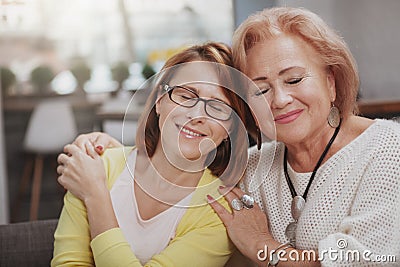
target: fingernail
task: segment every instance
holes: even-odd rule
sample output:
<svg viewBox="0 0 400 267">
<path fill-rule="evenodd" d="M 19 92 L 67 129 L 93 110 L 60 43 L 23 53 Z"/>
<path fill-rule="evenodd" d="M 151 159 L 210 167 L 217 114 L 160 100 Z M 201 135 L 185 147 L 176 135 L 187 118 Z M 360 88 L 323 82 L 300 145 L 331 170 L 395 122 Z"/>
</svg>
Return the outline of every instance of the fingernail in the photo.
<svg viewBox="0 0 400 267">
<path fill-rule="evenodd" d="M 97 145 L 95 148 L 100 151 L 103 151 L 104 148 L 103 145 Z"/>
<path fill-rule="evenodd" d="M 219 193 L 222 194 L 226 193 L 227 191 L 226 187 L 227 189 L 227 187 L 222 185 L 221 184 L 218 188 Z"/>
<path fill-rule="evenodd" d="M 207 197 L 206 195 L 208 202 L 211 202 L 215 200 L 211 195 L 207 194 Z"/>
</svg>

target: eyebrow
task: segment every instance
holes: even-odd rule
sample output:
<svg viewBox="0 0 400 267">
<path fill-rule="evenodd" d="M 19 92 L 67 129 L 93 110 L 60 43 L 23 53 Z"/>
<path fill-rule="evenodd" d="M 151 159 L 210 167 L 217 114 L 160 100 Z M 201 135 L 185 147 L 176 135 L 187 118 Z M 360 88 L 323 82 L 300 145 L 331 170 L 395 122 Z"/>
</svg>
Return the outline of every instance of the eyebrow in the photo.
<svg viewBox="0 0 400 267">
<path fill-rule="evenodd" d="M 278 73 L 278 76 L 280 76 L 285 73 L 291 70 L 291 69 L 298 68 L 303 68 L 299 66 L 292 66 L 287 68 L 286 68 L 282 70 Z M 259 77 L 253 78 L 252 81 L 257 81 L 268 80 L 268 77 L 266 76 L 261 76 Z"/>
<path fill-rule="evenodd" d="M 198 95 L 199 95 L 199 90 L 195 87 L 188 85 L 179 85 L 182 87 L 189 89 Z M 228 102 L 224 100 L 217 97 L 213 97 L 213 96 L 209 98 L 216 100 L 217 100 L 224 103 L 228 105 L 231 105 L 227 103 Z M 221 87 L 218 88 L 221 88 L 222 90 L 226 90 Z M 227 100 L 229 101 L 228 98 Z"/>
<path fill-rule="evenodd" d="M 190 85 L 182 84 L 181 85 L 177 85 L 179 86 L 190 90 L 197 94 L 198 94 L 198 90 L 197 88 Z"/>
</svg>

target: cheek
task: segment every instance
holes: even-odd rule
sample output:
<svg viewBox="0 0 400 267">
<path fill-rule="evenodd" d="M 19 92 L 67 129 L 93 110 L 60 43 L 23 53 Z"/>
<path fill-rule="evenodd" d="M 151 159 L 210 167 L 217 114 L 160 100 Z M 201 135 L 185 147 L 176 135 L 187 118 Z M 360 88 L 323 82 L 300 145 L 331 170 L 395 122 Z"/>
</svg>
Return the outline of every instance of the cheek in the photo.
<svg viewBox="0 0 400 267">
<path fill-rule="evenodd" d="M 158 127 L 160 131 L 161 136 L 163 136 L 163 135 L 165 128 L 164 129 L 165 124 L 165 120 L 166 120 L 164 116 L 161 115 L 159 118 L 158 123 Z"/>
<path fill-rule="evenodd" d="M 250 107 L 253 114 L 256 118 L 257 123 L 261 123 L 267 119 L 271 119 L 272 114 L 269 103 L 268 102 L 266 98 L 262 96 L 258 96 L 260 97 L 251 97 L 248 101 L 248 103 Z"/>
<path fill-rule="evenodd" d="M 229 134 L 231 127 L 232 129 L 232 124 L 230 123 L 225 123 L 215 122 L 211 122 L 213 123 L 212 128 L 213 126 L 213 133 L 214 138 L 212 138 L 216 141 L 222 141 L 222 140 L 227 138 Z"/>
<path fill-rule="evenodd" d="M 172 126 L 172 121 L 175 116 L 174 114 L 177 112 L 173 111 L 175 110 L 170 108 L 166 105 L 163 105 L 159 110 L 159 129 L 162 131 L 166 127 Z"/>
<path fill-rule="evenodd" d="M 160 120 L 162 117 L 165 121 L 165 119 L 169 119 L 172 117 L 176 116 L 176 114 L 182 113 L 181 107 L 175 104 L 168 101 L 162 100 L 160 103 L 159 107 L 158 105 L 158 111 L 160 116 Z"/>
<path fill-rule="evenodd" d="M 322 112 L 325 109 L 329 109 L 330 107 L 330 94 L 327 88 L 322 85 L 313 87 L 317 89 L 313 90 L 304 91 L 305 93 L 302 98 L 307 105 L 311 107 L 314 107 Z"/>
<path fill-rule="evenodd" d="M 276 131 L 274 119 L 272 112 L 269 105 L 264 97 L 261 97 L 254 100 L 252 100 L 248 102 L 255 117 L 256 118 L 256 122 L 261 132 L 270 139 L 273 140 L 275 139 Z"/>
<path fill-rule="evenodd" d="M 313 79 L 311 79 L 305 83 L 300 88 L 300 92 L 304 92 L 305 96 L 306 97 L 310 97 L 308 98 L 312 99 L 320 98 L 321 100 L 322 101 L 330 103 L 331 102 L 332 94 L 332 89 L 334 88 L 324 73 L 323 73 L 319 75 L 318 75 Z M 334 87 L 334 82 L 333 85 Z"/>
<path fill-rule="evenodd" d="M 310 78 L 300 85 L 294 90 L 292 95 L 296 101 L 301 103 L 311 109 L 315 108 L 318 109 L 326 103 L 330 104 L 329 97 L 329 92 L 325 82 L 324 84 L 320 79 L 314 79 Z"/>
</svg>

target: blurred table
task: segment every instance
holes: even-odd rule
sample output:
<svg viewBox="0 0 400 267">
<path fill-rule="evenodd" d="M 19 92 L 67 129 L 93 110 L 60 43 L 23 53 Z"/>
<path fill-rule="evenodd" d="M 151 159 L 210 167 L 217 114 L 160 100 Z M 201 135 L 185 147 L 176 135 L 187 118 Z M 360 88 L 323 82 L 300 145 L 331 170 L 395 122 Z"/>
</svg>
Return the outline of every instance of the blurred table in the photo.
<svg viewBox="0 0 400 267">
<path fill-rule="evenodd" d="M 137 129 L 138 121 L 144 109 L 144 104 L 136 101 L 131 101 L 134 100 L 130 97 L 116 97 L 108 100 L 109 101 L 104 102 L 102 106 L 97 109 L 96 116 L 96 127 L 98 131 L 104 132 L 108 134 L 116 139 L 125 145 L 131 146 L 135 144 L 136 134 Z"/>
<path fill-rule="evenodd" d="M 9 96 L 3 98 L 3 110 L 7 112 L 31 112 L 36 106 L 39 102 L 46 100 L 64 100 L 68 101 L 71 105 L 73 109 L 94 109 L 100 106 L 104 102 L 100 100 L 89 101 L 85 96 L 66 95 L 68 96 L 58 95 L 41 96 L 33 95 L 27 95 L 25 96 Z"/>
<path fill-rule="evenodd" d="M 360 100 L 356 103 L 358 103 L 359 110 L 361 115 L 370 118 L 383 118 L 390 119 L 394 117 L 399 117 L 400 115 L 400 99 L 381 99 L 379 100 Z"/>
<path fill-rule="evenodd" d="M 139 104 L 135 102 L 130 102 L 130 99 L 110 99 L 109 101 L 105 102 L 97 109 L 96 114 L 96 118 L 98 127 L 102 132 L 104 129 L 103 127 L 105 122 L 110 121 L 117 121 L 121 123 L 125 121 L 132 122 L 137 122 L 141 115 L 144 108 L 144 104 Z"/>
<path fill-rule="evenodd" d="M 137 121 L 140 117 L 142 112 L 143 107 L 138 107 L 137 112 L 131 112 L 125 113 L 125 110 L 105 110 L 101 108 L 98 109 L 96 113 L 97 120 L 101 121 L 110 120 L 116 120 L 121 121 L 126 120 Z"/>
<path fill-rule="evenodd" d="M 86 96 L 70 95 L 49 95 L 45 96 L 31 95 L 25 96 L 8 96 L 3 99 L 3 109 L 5 121 L 5 130 L 12 130 L 14 124 L 19 124 L 18 128 L 24 132 L 28 121 L 33 110 L 41 101 L 56 100 L 65 100 L 69 102 L 74 113 L 79 133 L 82 133 L 92 131 L 96 121 L 95 113 L 105 100 L 89 100 Z M 17 120 L 22 120 L 18 122 Z"/>
</svg>

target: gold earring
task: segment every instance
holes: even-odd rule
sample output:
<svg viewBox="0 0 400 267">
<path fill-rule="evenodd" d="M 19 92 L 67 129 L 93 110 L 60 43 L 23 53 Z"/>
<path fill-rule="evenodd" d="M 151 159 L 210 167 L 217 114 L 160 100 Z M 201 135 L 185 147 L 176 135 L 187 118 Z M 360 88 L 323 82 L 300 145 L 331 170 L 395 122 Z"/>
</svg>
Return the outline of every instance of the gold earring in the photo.
<svg viewBox="0 0 400 267">
<path fill-rule="evenodd" d="M 328 124 L 333 128 L 337 128 L 339 126 L 340 120 L 340 113 L 339 109 L 335 106 L 333 102 L 332 103 L 332 107 L 331 105 L 330 111 L 328 117 Z"/>
</svg>

